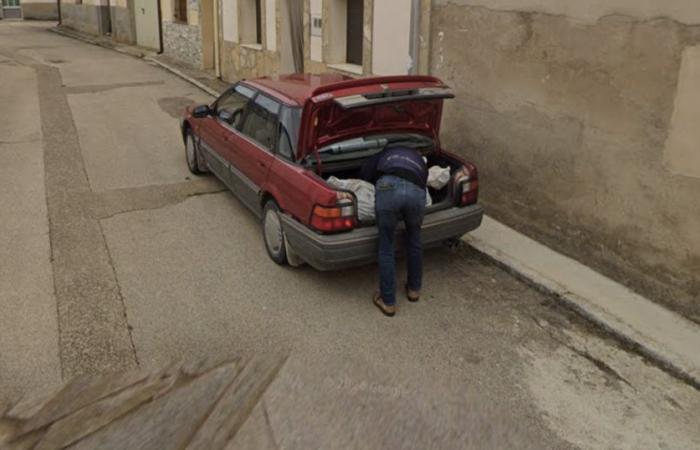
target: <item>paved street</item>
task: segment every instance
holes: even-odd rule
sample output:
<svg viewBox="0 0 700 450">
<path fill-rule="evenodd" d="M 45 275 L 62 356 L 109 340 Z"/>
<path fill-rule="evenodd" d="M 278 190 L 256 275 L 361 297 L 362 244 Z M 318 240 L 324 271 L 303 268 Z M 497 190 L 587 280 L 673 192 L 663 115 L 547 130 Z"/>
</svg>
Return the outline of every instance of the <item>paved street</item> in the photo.
<svg viewBox="0 0 700 450">
<path fill-rule="evenodd" d="M 50 24 L 0 21 L 0 156 L 0 401 L 42 390 L 75 375 L 140 367 L 152 369 L 178 358 L 249 356 L 259 352 L 291 351 L 290 359 L 236 439 L 239 447 L 259 448 L 700 448 L 700 393 L 614 342 L 546 296 L 520 282 L 468 247 L 427 252 L 424 299 L 417 304 L 400 303 L 397 318 L 385 319 L 370 302 L 377 279 L 374 266 L 333 273 L 276 266 L 266 254 L 257 219 L 213 177 L 192 177 L 186 167 L 177 118 L 184 105 L 211 100 L 204 92 L 160 68 L 138 59 L 48 32 Z"/>
</svg>

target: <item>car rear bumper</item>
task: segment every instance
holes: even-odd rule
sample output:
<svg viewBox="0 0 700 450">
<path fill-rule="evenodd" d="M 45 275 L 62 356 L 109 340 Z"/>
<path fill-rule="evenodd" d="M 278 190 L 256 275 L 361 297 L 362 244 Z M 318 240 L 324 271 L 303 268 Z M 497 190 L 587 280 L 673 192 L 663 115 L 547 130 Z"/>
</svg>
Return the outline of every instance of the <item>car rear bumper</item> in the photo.
<svg viewBox="0 0 700 450">
<path fill-rule="evenodd" d="M 289 244 L 294 252 L 310 265 L 318 270 L 334 270 L 367 264 L 376 260 L 378 231 L 376 226 L 359 228 L 349 232 L 329 235 L 318 234 L 290 216 L 282 215 L 283 228 Z M 422 240 L 424 248 L 434 247 L 449 239 L 458 238 L 481 225 L 484 210 L 478 205 L 459 208 L 455 207 L 439 211 L 426 215 L 422 229 Z M 397 231 L 396 248 L 400 251 L 403 247 L 403 224 Z"/>
</svg>

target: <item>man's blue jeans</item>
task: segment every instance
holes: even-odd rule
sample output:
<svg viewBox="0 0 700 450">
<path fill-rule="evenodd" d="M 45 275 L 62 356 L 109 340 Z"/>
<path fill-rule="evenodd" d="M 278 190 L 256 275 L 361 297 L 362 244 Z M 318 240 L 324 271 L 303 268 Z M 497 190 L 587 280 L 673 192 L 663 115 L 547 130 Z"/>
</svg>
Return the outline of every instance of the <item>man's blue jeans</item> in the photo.
<svg viewBox="0 0 700 450">
<path fill-rule="evenodd" d="M 376 183 L 376 219 L 379 232 L 378 247 L 378 258 L 380 281 L 380 292 L 385 304 L 392 305 L 396 302 L 394 239 L 396 227 L 400 219 L 404 220 L 406 230 L 407 278 L 408 288 L 414 291 L 420 291 L 422 282 L 422 246 L 420 233 L 423 220 L 426 200 L 426 192 L 416 184 L 398 177 L 384 174 Z"/>
</svg>

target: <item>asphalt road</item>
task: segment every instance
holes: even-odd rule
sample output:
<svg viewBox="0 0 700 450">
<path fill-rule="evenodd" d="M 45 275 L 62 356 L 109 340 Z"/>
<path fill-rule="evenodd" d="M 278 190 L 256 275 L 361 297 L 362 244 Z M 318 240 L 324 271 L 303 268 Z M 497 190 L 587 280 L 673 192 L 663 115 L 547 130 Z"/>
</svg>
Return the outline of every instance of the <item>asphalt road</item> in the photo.
<svg viewBox="0 0 700 450">
<path fill-rule="evenodd" d="M 238 448 L 700 448 L 700 393 L 623 348 L 469 248 L 443 249 L 427 253 L 424 298 L 418 305 L 401 303 L 397 318 L 384 318 L 369 302 L 377 281 L 375 266 L 333 273 L 278 267 L 267 258 L 256 219 L 212 177 L 194 178 L 187 172 L 176 117 L 185 104 L 210 100 L 201 90 L 144 61 L 47 32 L 49 24 L 0 21 L 0 212 L 0 399 L 10 400 L 45 389 L 75 375 L 140 367 L 153 369 L 177 358 L 227 358 L 264 352 L 291 351 L 290 359 L 236 439 Z"/>
</svg>

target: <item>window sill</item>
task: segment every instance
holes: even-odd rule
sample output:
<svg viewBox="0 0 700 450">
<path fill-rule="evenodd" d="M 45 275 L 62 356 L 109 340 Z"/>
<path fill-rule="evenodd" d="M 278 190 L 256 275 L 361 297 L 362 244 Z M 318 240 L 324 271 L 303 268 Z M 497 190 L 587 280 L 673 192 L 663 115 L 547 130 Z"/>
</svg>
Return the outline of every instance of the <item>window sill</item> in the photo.
<svg viewBox="0 0 700 450">
<path fill-rule="evenodd" d="M 261 51 L 264 49 L 263 48 L 262 44 L 257 44 L 247 43 L 243 43 L 245 44 L 240 44 L 241 47 L 247 49 L 252 50 Z"/>
<path fill-rule="evenodd" d="M 339 64 L 329 64 L 326 66 L 330 69 L 352 75 L 363 75 L 363 67 L 360 65 L 345 63 Z"/>
</svg>

